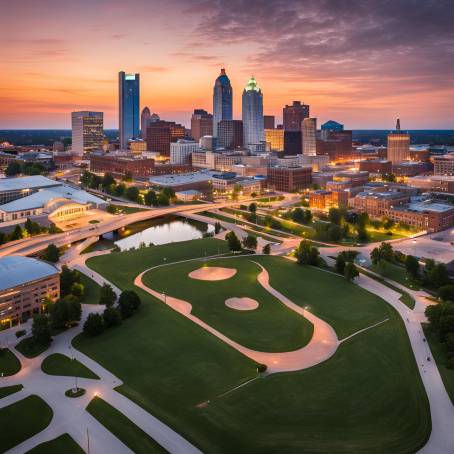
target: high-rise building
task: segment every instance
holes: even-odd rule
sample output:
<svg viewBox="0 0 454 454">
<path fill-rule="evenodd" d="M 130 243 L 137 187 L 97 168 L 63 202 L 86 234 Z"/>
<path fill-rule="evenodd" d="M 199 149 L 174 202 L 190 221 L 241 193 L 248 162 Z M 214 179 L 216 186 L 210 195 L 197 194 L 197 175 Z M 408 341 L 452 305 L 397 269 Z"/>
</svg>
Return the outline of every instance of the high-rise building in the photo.
<svg viewBox="0 0 454 454">
<path fill-rule="evenodd" d="M 302 131 L 292 131 L 284 130 L 284 155 L 288 156 L 292 156 L 297 155 L 302 153 Z"/>
<path fill-rule="evenodd" d="M 332 120 L 330 120 L 321 125 L 321 138 L 325 140 L 326 139 L 328 139 L 329 133 L 332 132 L 340 132 L 344 130 L 344 125 Z"/>
<path fill-rule="evenodd" d="M 184 139 L 185 135 L 185 127 L 174 122 L 162 121 L 150 122 L 147 128 L 147 149 L 152 152 L 157 152 L 164 156 L 170 156 L 170 144 L 177 141 L 179 139 Z"/>
<path fill-rule="evenodd" d="M 202 136 L 213 134 L 213 116 L 206 111 L 202 109 L 195 109 L 193 114 L 191 118 L 191 136 L 195 141 L 199 141 Z"/>
<path fill-rule="evenodd" d="M 78 111 L 80 112 L 72 112 L 71 116 L 72 122 L 72 153 L 82 157 L 85 153 L 102 148 L 104 135 L 103 124 L 103 112 Z"/>
<path fill-rule="evenodd" d="M 400 121 L 401 120 L 397 119 L 396 126 L 396 131 L 388 134 L 387 141 L 387 156 L 388 160 L 394 164 L 399 163 L 406 160 L 409 160 L 410 156 L 410 134 L 401 132 L 400 125 Z"/>
<path fill-rule="evenodd" d="M 224 68 L 222 68 L 221 73 L 215 81 L 213 92 L 213 137 L 217 137 L 217 125 L 222 120 L 232 120 L 232 106 L 233 104 L 232 100 L 233 96 L 230 81 L 226 73 Z"/>
<path fill-rule="evenodd" d="M 142 110 L 141 115 L 141 127 L 140 134 L 142 139 L 146 139 L 146 130 L 148 123 L 149 120 L 151 116 L 150 108 L 146 107 Z"/>
<path fill-rule="evenodd" d="M 265 141 L 264 129 L 263 106 L 263 95 L 261 89 L 257 84 L 256 79 L 252 76 L 249 80 L 243 92 L 242 99 L 243 140 L 243 145 L 247 148 L 253 144 L 257 144 Z"/>
<path fill-rule="evenodd" d="M 218 136 L 217 145 L 219 148 L 234 149 L 243 146 L 243 122 L 240 120 L 221 120 L 218 124 Z"/>
<path fill-rule="evenodd" d="M 140 119 L 139 118 L 140 90 L 140 74 L 127 74 L 122 71 L 119 74 L 119 122 L 120 148 L 125 149 L 127 148 L 128 140 L 132 139 L 139 138 Z"/>
<path fill-rule="evenodd" d="M 316 156 L 316 136 L 317 122 L 316 118 L 305 118 L 302 123 L 302 136 L 303 144 L 302 142 L 303 155 L 308 156 Z"/>
<path fill-rule="evenodd" d="M 280 152 L 284 150 L 284 129 L 269 129 L 265 128 L 265 141 L 267 145 L 269 151 L 275 151 Z"/>
<path fill-rule="evenodd" d="M 264 115 L 264 129 L 274 129 L 275 127 L 275 116 L 269 115 Z"/>
<path fill-rule="evenodd" d="M 303 104 L 299 101 L 293 101 L 293 103 L 291 106 L 287 105 L 283 108 L 283 123 L 285 131 L 301 131 L 301 127 L 303 119 L 309 117 L 309 105 Z"/>
<path fill-rule="evenodd" d="M 170 164 L 190 164 L 191 160 L 191 154 L 200 150 L 199 144 L 197 142 L 186 140 L 180 139 L 176 142 L 170 144 Z"/>
</svg>

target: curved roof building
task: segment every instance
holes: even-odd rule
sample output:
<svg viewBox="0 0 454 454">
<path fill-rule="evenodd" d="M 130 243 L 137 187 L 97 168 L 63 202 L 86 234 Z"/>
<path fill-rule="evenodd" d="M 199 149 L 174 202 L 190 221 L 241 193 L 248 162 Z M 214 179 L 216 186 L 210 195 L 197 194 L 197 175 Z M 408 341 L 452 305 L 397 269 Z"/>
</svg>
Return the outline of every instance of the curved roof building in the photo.
<svg viewBox="0 0 454 454">
<path fill-rule="evenodd" d="M 232 108 L 233 104 L 232 100 L 233 94 L 229 78 L 227 76 L 224 68 L 222 68 L 220 74 L 215 82 L 213 90 L 213 137 L 217 137 L 218 127 L 218 123 L 222 120 L 232 120 Z"/>
<path fill-rule="evenodd" d="M 242 99 L 243 140 L 243 144 L 247 149 L 252 145 L 265 141 L 263 109 L 263 95 L 261 89 L 258 85 L 254 76 L 251 76 L 243 92 Z"/>
</svg>

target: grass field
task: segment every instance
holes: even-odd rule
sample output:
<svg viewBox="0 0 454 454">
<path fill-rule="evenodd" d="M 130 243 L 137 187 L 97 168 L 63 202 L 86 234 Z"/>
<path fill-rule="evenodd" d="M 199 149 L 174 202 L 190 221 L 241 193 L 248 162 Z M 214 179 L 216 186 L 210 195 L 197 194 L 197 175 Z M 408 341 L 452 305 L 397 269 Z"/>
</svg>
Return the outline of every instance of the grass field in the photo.
<svg viewBox="0 0 454 454">
<path fill-rule="evenodd" d="M 81 363 L 75 359 L 72 359 L 60 353 L 55 353 L 45 358 L 41 365 L 43 372 L 50 375 L 78 377 L 92 379 L 99 379 L 99 377 Z"/>
<path fill-rule="evenodd" d="M 21 340 L 15 347 L 18 351 L 28 358 L 33 358 L 39 355 L 49 348 L 50 344 L 45 345 L 34 342 L 33 338 L 29 337 Z"/>
<path fill-rule="evenodd" d="M 39 444 L 34 448 L 27 452 L 26 454 L 63 454 L 61 453 L 70 454 L 84 454 L 85 451 L 73 440 L 69 434 L 66 433 L 54 439 L 44 443 Z"/>
<path fill-rule="evenodd" d="M 264 289 L 257 281 L 257 276 L 262 269 L 252 261 L 256 257 L 236 259 L 221 259 L 206 261 L 196 261 L 161 267 L 144 275 L 143 282 L 149 287 L 158 291 L 181 299 L 185 299 L 193 305 L 192 313 L 233 340 L 249 348 L 260 351 L 275 352 L 295 350 L 304 346 L 310 341 L 313 333 L 313 325 L 305 319 L 288 308 Z M 237 273 L 229 279 L 218 281 L 201 281 L 188 277 L 188 273 L 205 265 L 238 269 Z M 259 307 L 252 311 L 239 311 L 228 308 L 225 304 L 225 300 L 231 297 L 249 297 L 259 302 Z"/>
<path fill-rule="evenodd" d="M 423 325 L 424 333 L 430 347 L 430 349 L 435 360 L 447 392 L 454 406 L 454 369 L 450 369 L 446 367 L 447 361 L 447 355 L 448 351 L 445 344 L 441 343 L 438 338 L 436 334 L 430 329 L 428 325 Z"/>
<path fill-rule="evenodd" d="M 16 356 L 8 349 L 0 349 L 0 375 L 9 376 L 13 375 L 19 372 L 21 368 L 20 362 Z"/>
<path fill-rule="evenodd" d="M 14 385 L 10 386 L 0 387 L 0 399 L 8 396 L 9 395 L 13 394 L 20 391 L 24 387 L 21 385 Z"/>
<path fill-rule="evenodd" d="M 393 263 L 383 261 L 378 265 L 371 265 L 371 270 L 389 279 L 393 280 L 410 289 L 415 290 L 420 290 L 420 286 L 409 278 L 404 267 Z"/>
<path fill-rule="evenodd" d="M 167 452 L 146 433 L 120 412 L 99 397 L 95 397 L 90 402 L 86 409 L 87 411 L 136 454 L 161 454 Z"/>
<path fill-rule="evenodd" d="M 53 416 L 53 411 L 41 398 L 35 395 L 31 395 L 6 407 L 0 408 L 0 451 L 4 452 L 21 443 L 47 427 L 51 421 Z"/>
<path fill-rule="evenodd" d="M 272 285 L 299 304 L 309 305 L 311 311 L 331 323 L 341 338 L 383 319 L 388 321 L 345 342 L 331 359 L 315 367 L 295 373 L 276 374 L 252 382 L 228 394 L 222 394 L 255 375 L 253 363 L 180 315 L 141 291 L 144 303 L 139 312 L 116 329 L 108 331 L 94 340 L 80 335 L 74 343 L 78 348 L 118 376 L 125 383 L 119 390 L 198 446 L 202 451 L 212 453 L 324 453 L 401 454 L 415 452 L 427 439 L 431 427 L 428 403 L 403 324 L 394 310 L 383 301 L 339 277 L 308 267 L 302 267 L 275 257 L 257 257 L 269 270 Z M 92 259 L 88 264 L 121 288 L 132 288 L 132 279 L 142 270 L 163 262 L 164 255 L 170 261 L 202 254 L 209 247 L 217 249 L 217 244 L 208 239 L 123 253 L 114 260 L 105 256 Z"/>
<path fill-rule="evenodd" d="M 100 286 L 94 281 L 83 273 L 80 273 L 81 277 L 81 282 L 84 286 L 84 296 L 82 304 L 98 304 L 99 300 L 100 292 Z"/>
</svg>

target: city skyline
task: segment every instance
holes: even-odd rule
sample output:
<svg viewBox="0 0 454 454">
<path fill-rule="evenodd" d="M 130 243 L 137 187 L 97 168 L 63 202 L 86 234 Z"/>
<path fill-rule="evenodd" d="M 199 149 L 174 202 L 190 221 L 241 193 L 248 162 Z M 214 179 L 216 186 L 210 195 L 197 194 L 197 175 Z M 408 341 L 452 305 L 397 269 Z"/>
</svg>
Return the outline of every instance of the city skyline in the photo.
<svg viewBox="0 0 454 454">
<path fill-rule="evenodd" d="M 68 5 L 51 0 L 37 3 L 27 0 L 2 5 L 1 23 L 4 34 L 0 69 L 4 77 L 0 92 L 0 128 L 69 128 L 71 110 L 104 111 L 106 128 L 118 128 L 116 76 L 120 70 L 141 74 L 141 109 L 147 105 L 162 118 L 189 125 L 191 113 L 196 107 L 212 111 L 212 82 L 224 66 L 232 82 L 234 118 L 241 119 L 241 93 L 244 82 L 252 75 L 258 77 L 266 97 L 264 101 L 264 115 L 274 115 L 281 122 L 283 106 L 297 99 L 310 105 L 321 122 L 335 118 L 351 129 L 390 129 L 396 117 L 404 118 L 408 129 L 450 129 L 454 110 L 449 101 L 454 93 L 451 82 L 454 70 L 452 54 L 454 35 L 451 25 L 454 14 L 447 1 L 421 3 L 405 0 L 391 4 L 387 2 L 353 1 L 346 7 L 329 0 L 315 4 L 303 2 L 235 2 L 228 8 L 223 0 L 213 2 L 172 0 L 165 2 L 161 0 L 124 2 L 101 0 L 90 4 L 90 16 L 86 15 L 86 0 Z M 17 17 L 21 17 L 21 26 L 17 28 Z"/>
</svg>

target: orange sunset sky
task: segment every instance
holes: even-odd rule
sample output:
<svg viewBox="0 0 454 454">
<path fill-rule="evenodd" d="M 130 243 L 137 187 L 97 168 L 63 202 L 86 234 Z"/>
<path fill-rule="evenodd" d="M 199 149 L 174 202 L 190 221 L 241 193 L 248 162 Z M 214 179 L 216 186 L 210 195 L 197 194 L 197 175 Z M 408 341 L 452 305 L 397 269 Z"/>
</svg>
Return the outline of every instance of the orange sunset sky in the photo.
<svg viewBox="0 0 454 454">
<path fill-rule="evenodd" d="M 141 108 L 146 105 L 164 119 L 188 124 L 193 108 L 204 108 L 212 112 L 212 87 L 221 67 L 225 66 L 234 90 L 234 116 L 241 118 L 241 92 L 250 75 L 254 74 L 264 92 L 264 111 L 281 119 L 283 105 L 298 99 L 311 105 L 311 114 L 322 122 L 332 118 L 354 129 L 391 129 L 397 117 L 402 118 L 402 127 L 410 129 L 453 129 L 454 31 L 453 7 L 444 1 L 375 1 L 369 0 L 271 1 L 93 0 L 0 0 L 0 29 L 2 33 L 0 52 L 0 129 L 25 128 L 69 128 L 71 110 L 97 110 L 105 112 L 105 128 L 117 128 L 117 71 L 139 72 L 141 76 Z"/>
</svg>

